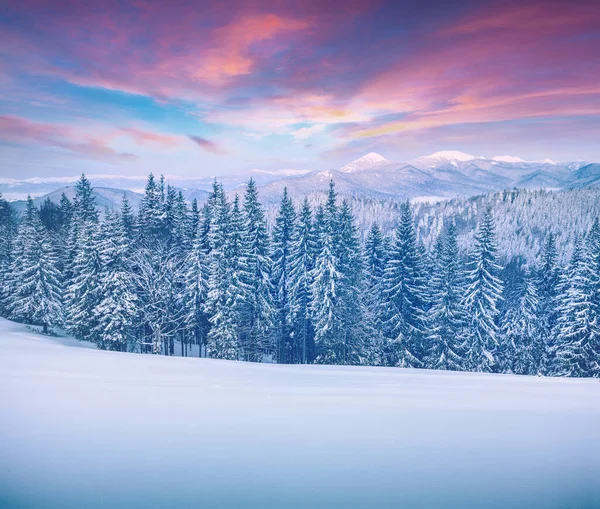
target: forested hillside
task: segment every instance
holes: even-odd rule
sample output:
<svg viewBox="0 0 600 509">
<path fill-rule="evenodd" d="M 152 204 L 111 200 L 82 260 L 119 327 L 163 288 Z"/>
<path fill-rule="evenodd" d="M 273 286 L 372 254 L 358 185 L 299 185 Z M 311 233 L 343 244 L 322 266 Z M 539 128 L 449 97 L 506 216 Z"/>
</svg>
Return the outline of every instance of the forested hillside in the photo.
<svg viewBox="0 0 600 509">
<path fill-rule="evenodd" d="M 592 189 L 555 193 L 536 191 L 509 191 L 463 201 L 452 201 L 431 205 L 338 199 L 333 181 L 324 202 L 315 194 L 296 205 L 284 190 L 273 220 L 269 221 L 253 179 L 249 181 L 242 196 L 229 197 L 216 181 L 206 203 L 188 205 L 182 193 L 150 175 L 137 213 L 124 198 L 121 210 L 99 213 L 89 181 L 82 175 L 72 200 L 63 195 L 58 205 L 46 200 L 38 210 L 31 199 L 19 221 L 7 201 L 0 201 L 0 275 L 2 316 L 43 326 L 47 331 L 62 325 L 78 338 L 94 342 L 104 349 L 173 355 L 175 343 L 200 345 L 202 355 L 216 358 L 287 363 L 311 363 L 372 365 L 567 376 L 600 376 L 600 231 L 597 194 Z"/>
</svg>

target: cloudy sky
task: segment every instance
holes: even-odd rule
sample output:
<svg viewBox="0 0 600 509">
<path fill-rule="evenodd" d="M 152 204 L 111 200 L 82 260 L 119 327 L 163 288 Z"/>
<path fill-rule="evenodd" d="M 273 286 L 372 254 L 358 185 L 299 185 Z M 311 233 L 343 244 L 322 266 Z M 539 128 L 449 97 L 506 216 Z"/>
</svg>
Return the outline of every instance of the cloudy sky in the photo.
<svg viewBox="0 0 600 509">
<path fill-rule="evenodd" d="M 150 171 L 184 175 L 215 175 L 255 168 L 332 168 L 374 150 L 397 162 L 448 148 L 485 156 L 510 154 L 527 159 L 600 160 L 600 15 L 597 1 L 538 1 L 384 2 L 374 0 L 246 1 L 85 1 L 4 0 L 0 6 L 0 174 L 5 177 L 58 176 L 83 172 L 143 175 Z"/>
</svg>

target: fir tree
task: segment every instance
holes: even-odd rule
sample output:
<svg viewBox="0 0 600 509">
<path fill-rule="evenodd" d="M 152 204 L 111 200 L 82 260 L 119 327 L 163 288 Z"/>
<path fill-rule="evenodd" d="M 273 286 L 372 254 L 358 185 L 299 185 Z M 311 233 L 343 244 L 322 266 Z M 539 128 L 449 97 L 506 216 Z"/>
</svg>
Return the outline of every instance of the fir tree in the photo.
<svg viewBox="0 0 600 509">
<path fill-rule="evenodd" d="M 13 254 L 14 242 L 17 229 L 17 224 L 14 212 L 10 204 L 4 199 L 0 192 L 0 316 L 8 317 L 7 302 L 9 291 L 10 268 L 13 260 Z"/>
<path fill-rule="evenodd" d="M 546 372 L 553 362 L 550 353 L 553 349 L 553 332 L 557 318 L 558 292 L 560 277 L 560 270 L 558 266 L 558 256 L 554 234 L 550 233 L 546 237 L 540 258 L 540 262 L 535 274 L 534 284 L 538 300 L 536 321 L 539 335 L 534 354 L 541 372 Z"/>
<path fill-rule="evenodd" d="M 484 215 L 475 238 L 475 249 L 471 257 L 470 269 L 467 275 L 468 284 L 464 302 L 470 316 L 468 361 L 470 370 L 497 372 L 501 367 L 496 355 L 499 347 L 499 339 L 497 319 L 499 314 L 498 304 L 502 297 L 503 286 L 499 276 L 501 268 L 496 261 L 496 252 L 495 229 L 491 212 L 488 208 Z"/>
<path fill-rule="evenodd" d="M 94 310 L 101 300 L 100 279 L 102 271 L 102 265 L 99 252 L 99 236 L 98 227 L 93 223 L 89 223 L 76 235 L 77 243 L 75 247 L 75 253 L 71 269 L 71 276 L 66 294 L 66 312 L 68 328 L 77 339 L 95 341 L 98 323 Z"/>
<path fill-rule="evenodd" d="M 465 289 L 465 280 L 458 248 L 455 225 L 451 223 L 445 232 L 440 235 L 434 255 L 434 266 L 430 284 L 432 305 L 427 317 L 428 329 L 428 340 L 430 347 L 428 367 L 435 369 L 452 370 L 462 370 L 465 366 L 466 341 L 464 328 L 466 324 L 467 314 L 462 302 Z"/>
<path fill-rule="evenodd" d="M 408 203 L 404 203 L 401 208 L 401 216 L 396 231 L 389 259 L 384 274 L 384 293 L 388 302 L 384 317 L 388 344 L 386 350 L 387 364 L 405 367 L 424 367 L 424 362 L 427 354 L 424 342 L 425 327 L 424 314 L 426 303 L 426 290 L 425 281 L 417 244 L 413 217 Z"/>
<path fill-rule="evenodd" d="M 222 189 L 217 187 L 214 191 L 214 200 L 211 205 L 210 246 L 210 271 L 208 291 L 207 308 L 210 314 L 210 322 L 211 326 L 207 339 L 207 352 L 210 357 L 234 360 L 238 358 L 240 346 L 239 329 L 239 289 L 235 283 L 235 262 L 230 256 L 230 236 L 237 233 L 237 225 L 232 226 L 232 220 L 231 208 Z"/>
<path fill-rule="evenodd" d="M 191 249 L 186 258 L 183 269 L 185 285 L 182 297 L 183 299 L 183 308 L 185 311 L 185 321 L 186 329 L 194 336 L 195 343 L 199 345 L 199 355 L 201 355 L 201 349 L 202 345 L 206 345 L 206 336 L 209 326 L 207 308 L 207 301 L 209 289 L 210 265 L 210 261 L 209 256 L 204 248 L 201 234 L 200 233 L 194 237 Z"/>
<path fill-rule="evenodd" d="M 313 270 L 315 265 L 316 245 L 314 235 L 311 209 L 306 197 L 299 214 L 296 234 L 292 245 L 290 267 L 290 311 L 292 323 L 292 333 L 294 340 L 294 353 L 293 357 L 297 362 L 306 363 L 314 359 L 314 330 L 311 319 L 311 291 Z"/>
<path fill-rule="evenodd" d="M 342 310 L 339 304 L 340 288 L 343 275 L 340 273 L 336 242 L 339 236 L 336 199 L 333 183 L 331 181 L 326 208 L 318 210 L 315 228 L 318 234 L 317 240 L 318 250 L 315 261 L 315 265 L 311 275 L 312 310 L 312 317 L 315 333 L 315 362 L 326 364 L 342 364 L 344 359 L 344 336 Z"/>
<path fill-rule="evenodd" d="M 129 244 L 121 214 L 107 213 L 103 222 L 98 243 L 98 251 L 102 269 L 99 277 L 98 286 L 99 301 L 93 311 L 97 323 L 95 333 L 101 347 L 122 351 L 128 351 L 128 343 L 133 337 L 133 330 L 134 320 L 137 315 L 137 297 L 133 291 L 133 284 L 131 268 L 128 260 Z"/>
<path fill-rule="evenodd" d="M 282 199 L 272 234 L 272 270 L 275 306 L 276 306 L 275 326 L 276 330 L 277 361 L 281 363 L 288 363 L 293 362 L 295 349 L 292 343 L 292 325 L 290 295 L 292 250 L 294 242 L 296 215 L 292 202 L 287 193 L 287 188 L 284 188 Z"/>
<path fill-rule="evenodd" d="M 75 197 L 73 203 L 73 212 L 79 223 L 83 224 L 88 223 L 97 223 L 99 219 L 99 215 L 96 205 L 96 201 L 93 193 L 93 189 L 89 181 L 83 173 L 80 178 L 75 187 Z"/>
<path fill-rule="evenodd" d="M 255 182 L 251 178 L 246 188 L 244 200 L 244 249 L 243 256 L 244 264 L 241 278 L 243 294 L 242 330 L 244 345 L 244 355 L 247 360 L 260 361 L 265 354 L 273 353 L 273 346 L 271 340 L 274 314 L 273 295 L 271 279 L 271 261 L 269 255 L 269 240 L 263 211 L 258 199 L 258 194 Z"/>
<path fill-rule="evenodd" d="M 44 334 L 53 326 L 63 323 L 61 277 L 58 267 L 58 257 L 48 233 L 42 224 L 37 214 L 33 209 L 33 202 L 29 196 L 28 201 L 28 211 L 19 228 L 17 243 L 19 247 L 18 257 L 12 265 L 10 278 L 11 282 L 8 300 L 8 308 L 10 315 L 16 319 L 43 326 Z"/>
<path fill-rule="evenodd" d="M 552 374 L 577 377 L 600 376 L 600 333 L 599 312 L 596 293 L 597 289 L 600 251 L 600 232 L 596 222 L 587 237 L 585 242 L 578 240 L 574 250 L 573 257 L 565 279 L 561 285 L 559 315 L 555 329 L 557 339 L 555 349 L 556 357 Z"/>
<path fill-rule="evenodd" d="M 126 194 L 123 194 L 120 214 L 121 216 L 121 224 L 123 232 L 126 238 L 131 241 L 134 239 L 136 232 L 136 223 L 135 216 Z"/>
<path fill-rule="evenodd" d="M 526 375 L 538 374 L 539 368 L 539 333 L 536 318 L 538 314 L 539 301 L 536 292 L 536 287 L 531 278 L 524 278 L 521 282 L 520 294 L 515 298 L 512 306 L 508 307 L 502 318 L 501 334 L 502 338 L 502 354 L 505 371 L 517 374 Z"/>
<path fill-rule="evenodd" d="M 154 174 L 150 173 L 146 184 L 144 196 L 141 201 L 138 213 L 138 221 L 140 240 L 150 247 L 157 242 L 163 240 L 164 236 L 163 224 L 164 214 L 163 206 L 164 198 L 162 185 L 155 182 Z"/>
</svg>

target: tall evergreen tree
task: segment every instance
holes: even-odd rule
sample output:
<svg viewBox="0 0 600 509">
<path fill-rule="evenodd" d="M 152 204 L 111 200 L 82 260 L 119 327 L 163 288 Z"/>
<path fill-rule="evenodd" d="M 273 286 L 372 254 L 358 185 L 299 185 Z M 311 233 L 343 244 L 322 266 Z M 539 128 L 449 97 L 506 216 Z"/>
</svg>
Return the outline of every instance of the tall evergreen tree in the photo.
<svg viewBox="0 0 600 509">
<path fill-rule="evenodd" d="M 325 208 L 318 211 L 315 229 L 319 235 L 317 239 L 318 250 L 315 261 L 315 265 L 311 275 L 312 311 L 312 317 L 315 333 L 315 362 L 327 364 L 342 364 L 344 360 L 344 332 L 342 311 L 339 300 L 342 281 L 343 276 L 339 269 L 337 242 L 339 235 L 336 199 L 336 195 L 333 182 L 330 182 L 328 198 Z"/>
<path fill-rule="evenodd" d="M 128 345 L 134 337 L 133 332 L 134 320 L 137 315 L 138 300 L 134 290 L 131 267 L 128 259 L 129 243 L 126 233 L 122 215 L 110 212 L 105 215 L 98 242 L 98 253 L 101 265 L 101 270 L 98 281 L 98 287 L 99 301 L 93 310 L 95 316 L 96 326 L 95 334 L 101 347 L 122 351 L 128 351 Z"/>
<path fill-rule="evenodd" d="M 4 199 L 0 192 L 0 316 L 8 316 L 7 303 L 9 292 L 10 269 L 13 259 L 13 250 L 15 237 L 17 230 L 17 225 L 16 218 L 14 211 L 9 202 Z"/>
<path fill-rule="evenodd" d="M 401 216 L 396 231 L 390 255 L 384 274 L 384 293 L 389 304 L 384 311 L 385 326 L 388 343 L 386 349 L 387 364 L 405 367 L 424 367 L 424 362 L 427 355 L 426 346 L 424 341 L 425 327 L 426 288 L 423 269 L 419 255 L 413 217 L 408 203 L 404 203 L 401 208 Z"/>
<path fill-rule="evenodd" d="M 504 371 L 524 375 L 534 375 L 538 373 L 540 365 L 539 348 L 539 332 L 537 323 L 539 300 L 536 293 L 536 287 L 532 277 L 526 277 L 519 282 L 521 287 L 512 304 L 503 314 L 501 322 L 501 352 Z"/>
<path fill-rule="evenodd" d="M 311 291 L 313 271 L 315 263 L 316 249 L 311 209 L 307 199 L 305 197 L 299 214 L 296 234 L 292 246 L 290 266 L 291 266 L 290 277 L 290 310 L 292 322 L 292 333 L 294 340 L 294 353 L 293 358 L 295 362 L 306 363 L 311 361 L 314 357 L 314 329 L 311 318 Z"/>
<path fill-rule="evenodd" d="M 475 249 L 471 257 L 470 269 L 467 275 L 468 284 L 464 302 L 470 318 L 469 330 L 470 340 L 468 355 L 469 366 L 470 370 L 497 372 L 502 368 L 496 356 L 500 344 L 499 339 L 497 319 L 499 314 L 498 304 L 502 297 L 503 284 L 499 277 L 501 268 L 496 261 L 497 248 L 496 243 L 494 222 L 492 217 L 491 210 L 487 209 L 482 219 L 475 237 Z"/>
<path fill-rule="evenodd" d="M 291 285 L 291 271 L 292 253 L 295 237 L 296 213 L 285 186 L 272 234 L 272 272 L 276 313 L 274 319 L 275 324 L 276 354 L 277 361 L 281 363 L 293 363 L 295 350 L 293 346 L 292 337 L 293 337 L 290 295 Z"/>
<path fill-rule="evenodd" d="M 561 285 L 559 315 L 555 329 L 556 339 L 556 358 L 552 373 L 563 376 L 585 377 L 589 376 L 600 377 L 600 330 L 598 302 L 596 294 L 599 276 L 597 271 L 600 266 L 600 231 L 596 222 L 585 240 L 585 242 L 578 240 L 574 250 L 573 257 L 565 279 Z"/>
<path fill-rule="evenodd" d="M 209 255 L 204 249 L 202 236 L 200 231 L 193 239 L 192 247 L 185 260 L 184 267 L 184 288 L 182 296 L 185 313 L 185 322 L 186 328 L 192 335 L 195 343 L 199 345 L 199 355 L 201 355 L 202 345 L 206 345 L 206 337 L 209 327 L 209 316 L 207 312 L 207 301 L 209 289 L 210 267 L 210 260 Z"/>
<path fill-rule="evenodd" d="M 211 326 L 207 339 L 207 352 L 209 357 L 220 358 L 234 360 L 238 359 L 240 350 L 239 313 L 240 302 L 239 289 L 235 279 L 236 273 L 235 262 L 230 255 L 230 235 L 237 234 L 238 225 L 232 225 L 232 214 L 231 207 L 226 198 L 222 188 L 217 187 L 214 191 L 214 199 L 211 205 L 210 246 L 210 271 L 207 302 L 207 309 L 210 314 L 210 322 Z M 237 207 L 236 215 L 239 215 L 239 207 Z"/>
<path fill-rule="evenodd" d="M 96 202 L 91 184 L 84 174 L 82 174 L 75 187 L 75 196 L 73 202 L 73 212 L 80 223 L 97 223 L 99 219 L 99 214 L 97 209 Z"/>
<path fill-rule="evenodd" d="M 537 312 L 535 319 L 539 336 L 534 353 L 540 372 L 546 372 L 553 361 L 549 356 L 553 348 L 553 332 L 557 319 L 558 291 L 560 279 L 560 269 L 558 265 L 558 256 L 554 234 L 549 233 L 545 240 L 541 254 L 539 264 L 535 273 L 534 281 L 536 294 L 538 299 Z"/>
<path fill-rule="evenodd" d="M 247 185 L 244 200 L 244 249 L 243 256 L 244 264 L 242 278 L 243 302 L 242 327 L 244 355 L 247 360 L 260 362 L 264 354 L 273 354 L 272 334 L 274 314 L 273 294 L 271 278 L 271 261 L 269 255 L 270 248 L 264 213 L 258 199 L 258 193 L 254 180 L 250 179 Z"/>
<path fill-rule="evenodd" d="M 144 196 L 141 201 L 138 213 L 138 223 L 140 240 L 149 246 L 155 246 L 156 242 L 160 241 L 164 239 L 164 231 L 163 227 L 164 215 L 164 211 L 163 207 L 164 201 L 164 193 L 162 185 L 155 182 L 154 174 L 150 173 L 146 184 Z"/>
<path fill-rule="evenodd" d="M 458 248 L 455 225 L 451 222 L 446 231 L 440 234 L 434 255 L 434 262 L 433 273 L 430 284 L 431 292 L 431 308 L 428 314 L 428 340 L 431 346 L 429 357 L 428 367 L 435 369 L 454 370 L 461 370 L 465 368 L 466 341 L 464 328 L 466 324 L 467 314 L 462 301 L 466 287 L 465 280 Z"/>
<path fill-rule="evenodd" d="M 102 271 L 102 264 L 99 251 L 99 235 L 98 226 L 93 223 L 88 223 L 77 235 L 77 243 L 75 247 L 75 253 L 71 267 L 71 276 L 66 293 L 66 312 L 68 328 L 77 339 L 93 341 L 97 338 L 96 334 L 98 324 L 97 315 L 93 312 L 101 300 L 100 278 Z"/>
<path fill-rule="evenodd" d="M 337 259 L 339 263 L 339 271 L 341 275 L 341 284 L 338 291 L 340 310 L 340 315 L 342 319 L 343 347 L 342 364 L 361 364 L 374 363 L 373 354 L 377 357 L 375 345 L 375 325 L 370 319 L 370 315 L 364 311 L 367 300 L 365 296 L 363 274 L 364 268 L 359 235 L 350 205 L 347 200 L 344 200 L 339 210 L 338 220 L 339 234 L 337 249 Z"/>
<path fill-rule="evenodd" d="M 33 202 L 29 196 L 28 201 L 28 211 L 19 228 L 17 243 L 19 247 L 18 259 L 12 263 L 10 292 L 8 298 L 8 309 L 12 317 L 35 324 L 42 325 L 45 333 L 52 327 L 62 323 L 62 299 L 61 276 L 58 266 L 58 257 L 47 231 L 43 226 L 38 215 L 33 209 Z"/>
</svg>

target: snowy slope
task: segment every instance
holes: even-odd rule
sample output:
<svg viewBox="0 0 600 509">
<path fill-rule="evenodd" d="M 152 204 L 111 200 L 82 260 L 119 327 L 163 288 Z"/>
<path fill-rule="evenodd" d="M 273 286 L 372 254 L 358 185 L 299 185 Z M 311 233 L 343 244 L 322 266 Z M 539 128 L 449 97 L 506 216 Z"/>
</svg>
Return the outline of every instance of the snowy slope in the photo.
<svg viewBox="0 0 600 509">
<path fill-rule="evenodd" d="M 298 508 L 547 509 L 600 507 L 600 427 L 600 384 L 597 380 L 551 379 L 377 368 L 261 365 L 191 358 L 171 358 L 100 351 L 73 346 L 68 338 L 54 339 L 28 332 L 23 326 L 0 319 L 0 508 L 17 508 L 145 508 Z"/>
</svg>

